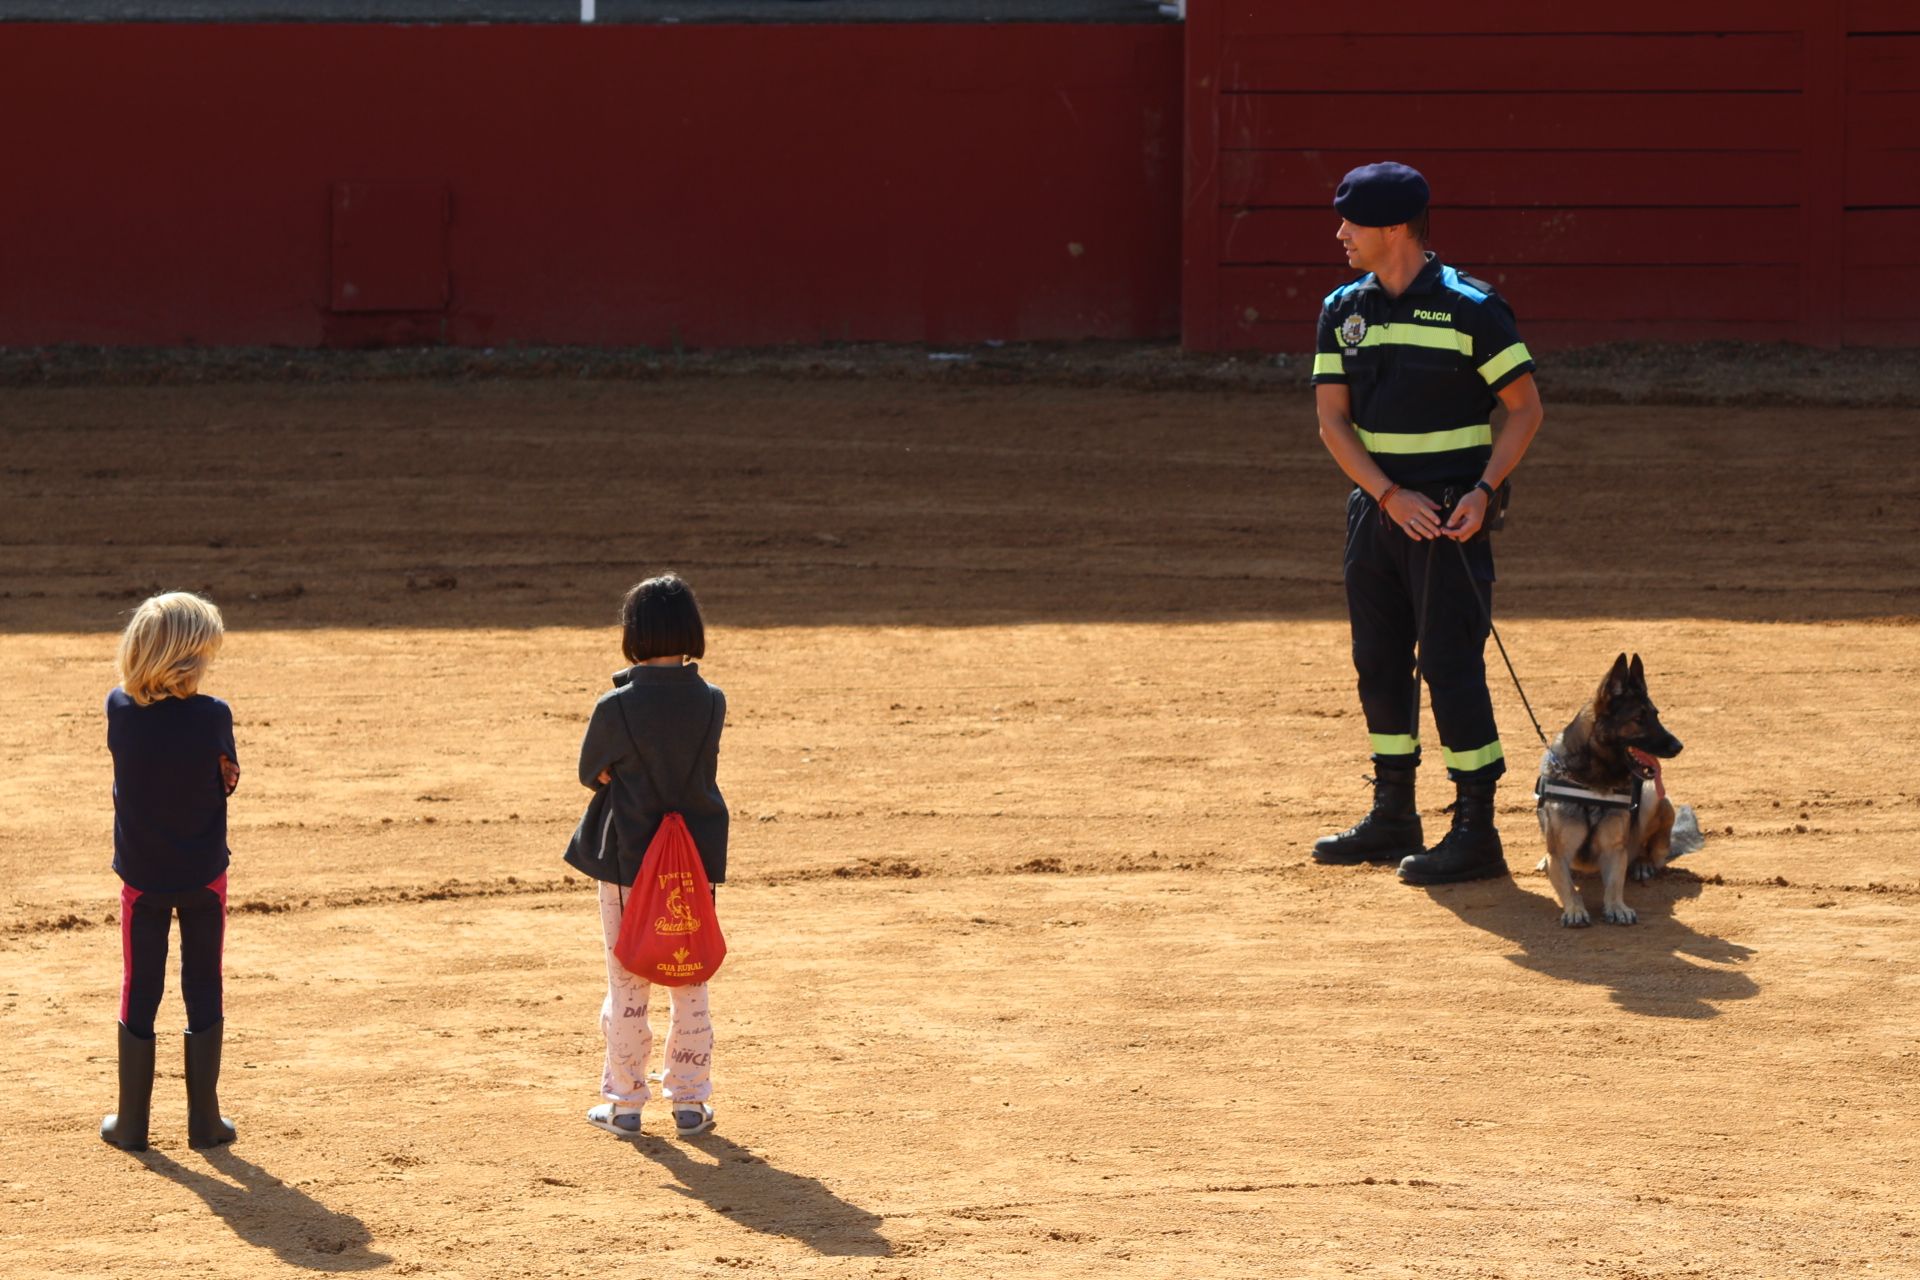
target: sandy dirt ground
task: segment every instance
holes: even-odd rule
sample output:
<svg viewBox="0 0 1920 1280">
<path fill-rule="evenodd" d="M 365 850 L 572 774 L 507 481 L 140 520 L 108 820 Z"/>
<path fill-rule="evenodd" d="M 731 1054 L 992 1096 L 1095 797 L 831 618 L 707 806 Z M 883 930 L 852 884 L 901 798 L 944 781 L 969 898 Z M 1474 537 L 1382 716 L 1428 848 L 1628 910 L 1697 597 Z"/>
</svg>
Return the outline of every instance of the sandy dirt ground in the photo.
<svg viewBox="0 0 1920 1280">
<path fill-rule="evenodd" d="M 1364 808 L 1366 762 L 1336 572 L 1343 487 L 1314 437 L 1305 395 L 734 380 L 9 390 L 0 400 L 0 1089 L 0 1252 L 7 1275 L 246 1277 L 360 1271 L 439 1277 L 1649 1277 L 1920 1276 L 1920 777 L 1920 512 L 1910 498 L 1920 412 L 1553 407 L 1499 546 L 1501 630 L 1550 734 L 1568 719 L 1618 650 L 1643 653 L 1666 723 L 1689 744 L 1666 778 L 1710 833 L 1706 847 L 1630 897 L 1641 924 L 1563 931 L 1538 859 L 1528 788 L 1539 745 L 1502 671 L 1493 688 L 1511 761 L 1499 808 L 1513 878 L 1422 892 L 1379 870 L 1317 868 L 1306 846 Z M 598 1085 L 601 966 L 590 890 L 558 858 L 586 795 L 571 777 L 585 712 L 619 659 L 612 611 L 631 579 L 670 564 L 700 588 L 711 625 L 707 671 L 731 700 L 720 775 L 734 812 L 733 879 L 720 896 L 734 953 L 716 986 L 718 1132 L 683 1144 L 655 1108 L 635 1143 L 584 1125 Z M 118 954 L 102 702 L 124 613 L 155 587 L 208 589 L 227 611 L 231 639 L 206 689 L 233 703 L 246 776 L 233 803 L 225 1106 L 242 1138 L 214 1154 L 186 1148 L 174 989 L 165 1004 L 152 1152 L 124 1155 L 94 1135 L 111 1101 Z M 1421 802 L 1435 831 L 1447 796 L 1430 765 Z"/>
</svg>

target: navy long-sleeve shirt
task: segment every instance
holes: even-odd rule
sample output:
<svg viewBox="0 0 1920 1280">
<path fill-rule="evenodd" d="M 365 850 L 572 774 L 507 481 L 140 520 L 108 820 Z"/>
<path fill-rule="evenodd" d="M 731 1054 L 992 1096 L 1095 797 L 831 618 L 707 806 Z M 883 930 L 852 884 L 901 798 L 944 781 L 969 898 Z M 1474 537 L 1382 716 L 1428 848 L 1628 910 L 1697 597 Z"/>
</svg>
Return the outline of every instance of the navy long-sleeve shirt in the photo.
<svg viewBox="0 0 1920 1280">
<path fill-rule="evenodd" d="M 119 687 L 106 700 L 108 744 L 114 763 L 114 870 L 126 884 L 144 892 L 182 892 L 210 884 L 227 869 L 226 791 L 218 760 L 222 754 L 238 764 L 230 706 L 220 699 L 198 694 L 184 699 L 167 697 L 141 707 Z"/>
</svg>

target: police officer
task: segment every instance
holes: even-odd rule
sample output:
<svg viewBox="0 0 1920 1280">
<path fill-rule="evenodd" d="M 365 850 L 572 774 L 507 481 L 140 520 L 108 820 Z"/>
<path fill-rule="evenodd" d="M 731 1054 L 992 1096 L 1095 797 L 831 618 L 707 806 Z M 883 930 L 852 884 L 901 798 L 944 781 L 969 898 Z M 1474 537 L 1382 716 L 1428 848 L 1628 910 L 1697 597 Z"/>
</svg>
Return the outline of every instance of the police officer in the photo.
<svg viewBox="0 0 1920 1280">
<path fill-rule="evenodd" d="M 1485 520 L 1498 491 L 1520 461 L 1543 420 L 1531 359 L 1508 306 L 1487 283 L 1462 274 L 1426 250 L 1429 187 L 1416 169 L 1388 161 L 1349 172 L 1335 193 L 1339 238 L 1351 267 L 1365 273 L 1327 296 L 1320 316 L 1313 378 L 1321 440 L 1355 487 L 1348 497 L 1344 575 L 1358 683 L 1375 768 L 1373 809 L 1351 829 L 1315 842 L 1313 857 L 1324 864 L 1397 863 L 1403 883 L 1434 884 L 1492 877 L 1507 871 L 1493 816 L 1495 785 L 1506 767 L 1491 708 L 1483 657 L 1494 574 Z M 1457 788 L 1450 829 L 1434 848 L 1425 849 L 1413 782 L 1420 759 L 1416 643 L 1448 772 Z"/>
</svg>

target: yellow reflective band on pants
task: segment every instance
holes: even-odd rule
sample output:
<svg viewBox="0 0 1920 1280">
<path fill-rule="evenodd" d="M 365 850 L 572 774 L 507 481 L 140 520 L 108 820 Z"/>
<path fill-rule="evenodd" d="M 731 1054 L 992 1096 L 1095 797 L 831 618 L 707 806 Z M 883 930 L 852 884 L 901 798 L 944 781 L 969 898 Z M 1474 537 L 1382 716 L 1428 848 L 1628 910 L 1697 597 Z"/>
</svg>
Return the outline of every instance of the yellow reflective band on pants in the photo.
<svg viewBox="0 0 1920 1280">
<path fill-rule="evenodd" d="M 1531 361 L 1531 355 L 1524 343 L 1515 343 L 1491 358 L 1479 367 L 1480 376 L 1490 385 L 1519 365 Z"/>
<path fill-rule="evenodd" d="M 1504 751 L 1498 739 L 1472 751 L 1455 751 L 1443 745 L 1442 750 L 1444 762 L 1448 768 L 1466 772 L 1480 769 L 1504 758 Z"/>
<path fill-rule="evenodd" d="M 1414 736 L 1402 734 L 1384 734 L 1370 733 L 1369 737 L 1373 754 L 1382 756 L 1412 755 L 1418 752 L 1418 739 Z"/>
<path fill-rule="evenodd" d="M 1419 433 L 1395 433 L 1373 432 L 1354 426 L 1355 433 L 1365 448 L 1372 454 L 1425 454 L 1492 445 L 1491 424 L 1480 424 L 1448 430 Z"/>
</svg>

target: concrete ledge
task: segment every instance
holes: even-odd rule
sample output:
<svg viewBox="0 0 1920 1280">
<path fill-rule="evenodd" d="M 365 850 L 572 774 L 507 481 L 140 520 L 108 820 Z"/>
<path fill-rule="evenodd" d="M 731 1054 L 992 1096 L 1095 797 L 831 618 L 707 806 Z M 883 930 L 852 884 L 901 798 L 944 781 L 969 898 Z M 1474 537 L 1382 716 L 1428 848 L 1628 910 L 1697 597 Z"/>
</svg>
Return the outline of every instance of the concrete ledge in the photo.
<svg viewBox="0 0 1920 1280">
<path fill-rule="evenodd" d="M 1017 22 L 1154 23 L 1171 21 L 1152 0 L 597 0 L 596 22 L 607 24 L 727 23 L 1012 23 Z M 0 7 L 0 21 L 83 22 L 185 22 L 574 23 L 579 22 L 579 0 L 10 0 Z"/>
</svg>

